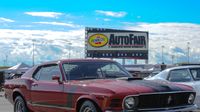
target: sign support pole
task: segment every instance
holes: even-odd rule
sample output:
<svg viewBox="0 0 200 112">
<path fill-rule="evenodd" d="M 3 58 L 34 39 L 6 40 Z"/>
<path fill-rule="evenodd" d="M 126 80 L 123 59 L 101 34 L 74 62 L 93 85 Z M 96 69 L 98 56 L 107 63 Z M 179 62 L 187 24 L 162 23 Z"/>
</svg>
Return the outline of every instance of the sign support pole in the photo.
<svg viewBox="0 0 200 112">
<path fill-rule="evenodd" d="M 137 64 L 137 59 L 134 59 L 134 64 Z"/>
<path fill-rule="evenodd" d="M 145 64 L 148 64 L 148 60 L 149 59 L 145 60 Z"/>
<path fill-rule="evenodd" d="M 122 61 L 122 65 L 125 65 L 125 58 L 123 58 Z"/>
</svg>

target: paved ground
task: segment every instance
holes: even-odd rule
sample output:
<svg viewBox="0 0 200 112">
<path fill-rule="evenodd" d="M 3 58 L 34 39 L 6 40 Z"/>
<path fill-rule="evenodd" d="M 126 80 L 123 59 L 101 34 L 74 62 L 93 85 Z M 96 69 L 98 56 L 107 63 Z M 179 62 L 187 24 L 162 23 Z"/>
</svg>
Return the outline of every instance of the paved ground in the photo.
<svg viewBox="0 0 200 112">
<path fill-rule="evenodd" d="M 200 109 L 200 96 L 197 96 L 195 103 L 196 104 L 197 104 Z"/>
<path fill-rule="evenodd" d="M 13 105 L 6 100 L 3 95 L 3 92 L 0 92 L 0 112 L 13 112 Z M 200 100 L 198 100 L 197 102 L 199 106 L 200 104 Z M 200 112 L 200 110 L 195 111 L 198 112 Z M 198 98 L 200 99 L 200 97 Z"/>
<path fill-rule="evenodd" d="M 13 112 L 13 108 L 12 104 L 7 101 L 4 97 L 2 92 L 0 92 L 0 112 Z"/>
</svg>

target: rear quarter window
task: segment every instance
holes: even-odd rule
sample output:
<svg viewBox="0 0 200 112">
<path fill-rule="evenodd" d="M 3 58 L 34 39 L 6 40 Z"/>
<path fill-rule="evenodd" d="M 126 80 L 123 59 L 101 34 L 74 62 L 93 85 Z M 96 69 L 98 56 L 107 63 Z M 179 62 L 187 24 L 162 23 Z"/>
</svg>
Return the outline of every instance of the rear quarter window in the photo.
<svg viewBox="0 0 200 112">
<path fill-rule="evenodd" d="M 166 80 L 168 76 L 168 71 L 166 70 L 163 71 L 154 76 L 155 78 L 159 78 L 164 79 Z"/>
<path fill-rule="evenodd" d="M 190 71 L 192 75 L 195 80 L 200 80 L 200 68 L 191 68 Z"/>
</svg>

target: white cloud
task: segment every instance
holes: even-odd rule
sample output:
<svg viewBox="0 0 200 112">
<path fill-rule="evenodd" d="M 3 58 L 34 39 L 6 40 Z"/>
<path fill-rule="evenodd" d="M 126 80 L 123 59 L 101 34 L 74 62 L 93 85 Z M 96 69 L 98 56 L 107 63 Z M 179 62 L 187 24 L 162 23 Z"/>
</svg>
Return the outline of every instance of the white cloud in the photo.
<svg viewBox="0 0 200 112">
<path fill-rule="evenodd" d="M 0 22 L 16 22 L 14 20 L 2 17 L 0 17 Z"/>
<path fill-rule="evenodd" d="M 147 23 L 138 23 L 128 24 L 125 22 L 124 24 L 126 25 L 125 29 L 131 30 L 148 31 L 149 33 L 149 37 L 150 57 L 150 61 L 153 63 L 160 63 L 161 55 L 161 46 L 163 45 L 165 46 L 164 50 L 165 58 L 165 62 L 166 60 L 169 64 L 171 61 L 171 56 L 174 55 L 176 56 L 176 62 L 187 62 L 187 42 L 190 42 L 191 52 L 191 61 L 194 62 L 200 62 L 200 55 L 199 57 L 200 51 L 200 26 L 199 24 L 185 23 L 157 23 L 153 24 Z M 174 51 L 176 47 L 182 50 L 182 52 L 176 51 Z M 198 56 L 198 60 L 193 59 Z"/>
<path fill-rule="evenodd" d="M 105 18 L 102 20 L 107 21 L 111 21 L 111 19 Z"/>
<path fill-rule="evenodd" d="M 99 14 L 102 14 L 107 16 L 116 17 L 118 18 L 123 17 L 127 15 L 127 13 L 122 11 L 118 12 L 108 11 L 98 10 L 94 11 Z"/>
<path fill-rule="evenodd" d="M 60 31 L 40 30 L 18 30 L 4 29 L 0 29 L 0 59 L 0 64 L 1 66 L 4 59 L 5 61 L 5 55 L 8 55 L 8 60 L 10 65 L 16 64 L 18 62 L 24 62 L 30 64 L 31 64 L 32 48 L 32 43 L 34 39 L 35 47 L 35 57 L 36 63 L 39 63 L 44 61 L 61 59 L 64 58 L 68 58 L 69 50 L 70 48 L 71 57 L 76 58 L 84 57 L 84 38 L 85 30 L 83 29 L 72 30 L 66 31 Z M 68 42 L 72 43 L 73 44 L 69 46 Z"/>
<path fill-rule="evenodd" d="M 31 65 L 32 43 L 33 38 L 36 44 L 35 49 L 36 49 L 35 54 L 35 58 L 37 63 L 44 61 L 53 60 L 64 58 L 68 58 L 69 50 L 71 48 L 71 57 L 75 58 L 84 57 L 85 31 L 82 27 L 81 29 L 65 31 L 38 30 L 18 30 L 4 29 L 0 29 L 0 65 L 5 59 L 5 55 L 8 55 L 8 59 L 9 63 L 15 64 L 18 62 L 23 61 Z M 154 24 L 148 23 L 136 23 L 130 24 L 132 23 L 123 22 L 127 26 L 123 27 L 128 30 L 132 30 L 147 31 L 149 32 L 149 41 L 150 63 L 161 63 L 161 46 L 163 45 L 165 46 L 164 50 L 164 54 L 165 62 L 170 63 L 171 61 L 171 55 L 175 55 L 174 62 L 187 62 L 187 42 L 190 42 L 191 51 L 190 49 L 191 57 L 191 62 L 200 62 L 200 37 L 199 39 L 200 33 L 200 24 L 182 23 L 158 23 Z M 69 40 L 72 44 L 70 48 L 69 44 Z M 175 50 L 177 47 L 180 51 Z"/>
<path fill-rule="evenodd" d="M 44 17 L 53 18 L 57 18 L 62 15 L 63 15 L 63 13 L 57 12 L 25 12 L 25 14 L 33 16 Z"/>
<path fill-rule="evenodd" d="M 77 25 L 70 22 L 69 23 L 57 22 L 34 22 L 32 23 L 41 24 L 52 25 L 61 26 L 72 27 L 73 28 L 80 27 L 80 25 Z"/>
</svg>

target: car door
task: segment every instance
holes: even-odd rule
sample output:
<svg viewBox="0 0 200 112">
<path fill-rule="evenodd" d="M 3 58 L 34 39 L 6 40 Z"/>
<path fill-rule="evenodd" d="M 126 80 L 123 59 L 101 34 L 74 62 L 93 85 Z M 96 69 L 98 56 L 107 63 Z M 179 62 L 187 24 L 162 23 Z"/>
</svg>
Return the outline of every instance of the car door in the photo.
<svg viewBox="0 0 200 112">
<path fill-rule="evenodd" d="M 179 83 L 191 86 L 194 88 L 194 81 L 188 69 L 186 68 L 182 69 L 176 69 L 172 70 L 169 72 L 168 81 L 173 82 Z"/>
<path fill-rule="evenodd" d="M 55 80 L 52 80 L 52 76 L 55 75 L 62 77 L 59 67 L 57 64 L 54 64 L 50 65 L 40 66 L 33 75 L 33 81 L 31 89 L 31 102 L 37 112 L 45 112 L 49 111 L 53 112 L 57 112 L 62 110 L 64 100 L 63 87 L 64 87 L 63 84 Z M 62 81 L 62 78 L 61 79 Z"/>
</svg>

